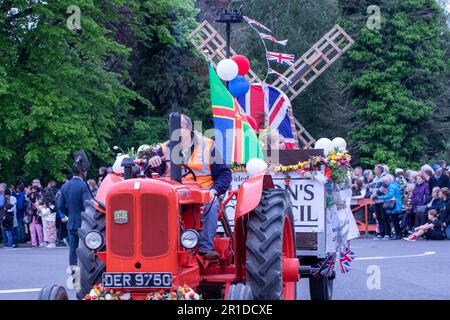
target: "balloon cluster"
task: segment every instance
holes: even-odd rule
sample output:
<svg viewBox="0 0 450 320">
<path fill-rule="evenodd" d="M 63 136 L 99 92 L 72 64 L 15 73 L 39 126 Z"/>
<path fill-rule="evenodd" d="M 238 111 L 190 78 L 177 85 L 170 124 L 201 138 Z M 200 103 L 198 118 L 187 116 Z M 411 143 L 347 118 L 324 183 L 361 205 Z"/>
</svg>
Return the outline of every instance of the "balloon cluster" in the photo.
<svg viewBox="0 0 450 320">
<path fill-rule="evenodd" d="M 250 69 L 250 62 L 246 56 L 240 55 L 236 55 L 229 59 L 225 59 L 219 62 L 217 66 L 217 73 L 220 78 L 225 81 L 229 81 L 229 90 L 233 97 L 237 98 L 245 95 L 249 91 L 250 87 L 250 82 L 244 77 Z"/>
<path fill-rule="evenodd" d="M 331 140 L 327 138 L 322 138 L 318 140 L 317 141 L 315 145 L 314 149 L 323 149 L 324 151 L 325 156 L 327 156 L 332 150 L 336 150 L 340 152 L 346 151 L 347 149 L 347 144 L 346 142 L 343 138 L 337 137 L 332 140 Z"/>
<path fill-rule="evenodd" d="M 122 291 L 116 291 L 112 289 L 109 290 L 104 288 L 103 285 L 94 285 L 93 289 L 84 297 L 84 300 L 131 300 L 131 296 L 130 293 L 126 293 Z"/>
<path fill-rule="evenodd" d="M 183 286 L 185 287 L 178 287 L 176 291 L 166 291 L 162 290 L 154 292 L 149 293 L 146 297 L 145 300 L 200 300 L 201 296 L 198 294 L 191 288 L 187 286 Z"/>
</svg>

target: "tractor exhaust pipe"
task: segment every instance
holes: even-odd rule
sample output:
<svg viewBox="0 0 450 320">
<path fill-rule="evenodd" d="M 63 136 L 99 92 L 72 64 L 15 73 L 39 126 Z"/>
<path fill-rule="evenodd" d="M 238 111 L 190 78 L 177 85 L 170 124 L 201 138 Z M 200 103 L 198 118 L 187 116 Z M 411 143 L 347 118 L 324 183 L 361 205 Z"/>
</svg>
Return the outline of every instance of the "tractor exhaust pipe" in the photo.
<svg viewBox="0 0 450 320">
<path fill-rule="evenodd" d="M 170 174 L 171 180 L 182 182 L 182 170 L 181 161 L 182 157 L 181 152 L 181 148 L 178 146 L 181 142 L 180 127 L 181 129 L 181 116 L 177 109 L 178 109 L 178 104 L 175 96 L 175 100 L 172 106 L 172 111 L 169 117 L 169 125 L 170 147 L 169 146 L 170 153 Z"/>
</svg>

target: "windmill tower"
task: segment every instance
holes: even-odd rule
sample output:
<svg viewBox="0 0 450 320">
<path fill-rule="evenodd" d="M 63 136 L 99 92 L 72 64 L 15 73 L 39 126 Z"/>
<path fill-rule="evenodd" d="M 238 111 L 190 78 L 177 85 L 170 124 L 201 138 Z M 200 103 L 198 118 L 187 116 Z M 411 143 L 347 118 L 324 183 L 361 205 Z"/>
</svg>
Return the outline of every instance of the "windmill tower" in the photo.
<svg viewBox="0 0 450 320">
<path fill-rule="evenodd" d="M 293 100 L 301 93 L 342 55 L 351 47 L 354 41 L 338 24 L 331 29 L 309 49 L 291 66 L 282 75 L 289 80 L 289 85 L 279 77 L 272 85 L 286 94 L 291 101 Z M 214 66 L 219 62 L 227 57 L 227 42 L 213 26 L 208 21 L 204 20 L 188 37 L 189 40 L 199 53 L 211 61 Z M 311 148 L 315 140 L 304 127 L 293 115 L 292 110 L 289 110 L 292 122 L 295 126 L 295 131 L 300 142 L 306 148 Z M 259 83 L 262 81 L 251 69 L 246 76 L 250 83 Z M 231 54 L 236 56 L 236 52 L 230 47 Z"/>
</svg>

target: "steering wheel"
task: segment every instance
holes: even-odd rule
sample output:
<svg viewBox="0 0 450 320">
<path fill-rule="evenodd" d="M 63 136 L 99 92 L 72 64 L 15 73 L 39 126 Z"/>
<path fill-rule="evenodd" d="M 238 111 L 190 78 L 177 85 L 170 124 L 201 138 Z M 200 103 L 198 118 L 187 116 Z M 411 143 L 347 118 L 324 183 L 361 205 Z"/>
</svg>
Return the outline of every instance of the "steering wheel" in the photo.
<svg viewBox="0 0 450 320">
<path fill-rule="evenodd" d="M 192 169 L 188 166 L 184 164 L 182 164 L 183 168 L 187 171 L 184 175 L 181 176 L 184 178 L 188 175 L 191 174 L 193 177 L 195 182 L 196 181 L 197 181 L 196 175 Z"/>
</svg>

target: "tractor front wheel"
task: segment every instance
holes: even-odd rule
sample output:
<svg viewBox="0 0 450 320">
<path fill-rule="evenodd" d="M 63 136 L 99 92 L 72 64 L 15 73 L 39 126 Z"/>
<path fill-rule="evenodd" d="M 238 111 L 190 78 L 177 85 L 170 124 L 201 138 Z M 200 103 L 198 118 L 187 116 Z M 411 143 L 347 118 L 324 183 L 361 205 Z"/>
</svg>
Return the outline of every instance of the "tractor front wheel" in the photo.
<svg viewBox="0 0 450 320">
<path fill-rule="evenodd" d="M 55 285 L 51 286 L 50 286 L 42 288 L 39 294 L 38 299 L 39 300 L 69 300 L 68 297 L 67 293 L 64 287 Z"/>
<path fill-rule="evenodd" d="M 309 285 L 311 300 L 320 300 L 318 301 L 332 300 L 333 286 L 333 280 L 331 277 L 327 277 L 322 275 L 315 277 L 311 275 L 309 279 Z"/>
<path fill-rule="evenodd" d="M 89 200 L 85 204 L 86 210 L 81 214 L 82 224 L 78 232 L 79 236 L 79 246 L 77 250 L 77 255 L 80 268 L 80 285 L 81 287 L 77 294 L 77 299 L 83 299 L 86 294 L 88 294 L 94 285 L 101 283 L 102 279 L 102 275 L 106 270 L 106 266 L 96 255 L 97 252 L 106 250 L 106 246 L 105 242 L 98 250 L 92 250 L 85 246 L 84 238 L 90 231 L 96 231 L 102 234 L 106 242 L 105 214 L 95 209 L 93 202 Z"/>
<path fill-rule="evenodd" d="M 253 296 L 251 287 L 247 285 L 240 283 L 236 284 L 234 284 L 230 286 L 228 293 L 227 300 L 253 300 Z"/>
<path fill-rule="evenodd" d="M 259 205 L 249 216 L 247 227 L 246 254 L 246 283 L 252 290 L 254 299 L 259 300 L 279 300 L 281 299 L 292 300 L 296 298 L 296 282 L 287 282 L 283 280 L 283 258 L 295 258 L 295 239 L 294 222 L 292 212 L 292 206 L 288 195 L 285 190 L 279 189 L 268 189 L 263 191 L 261 200 Z"/>
</svg>

